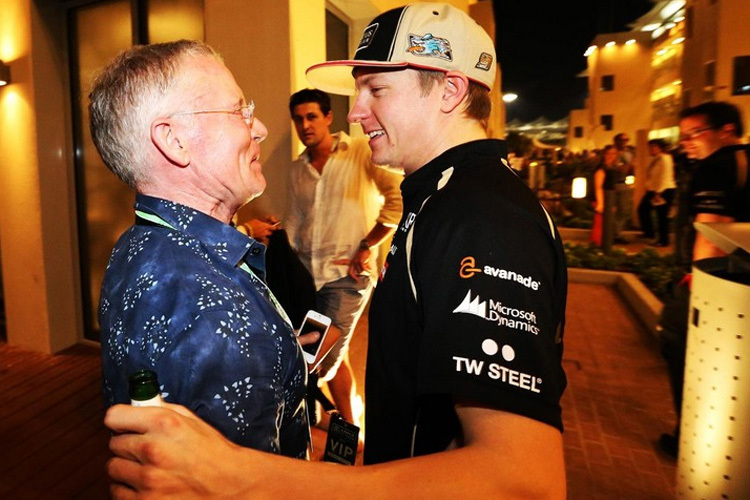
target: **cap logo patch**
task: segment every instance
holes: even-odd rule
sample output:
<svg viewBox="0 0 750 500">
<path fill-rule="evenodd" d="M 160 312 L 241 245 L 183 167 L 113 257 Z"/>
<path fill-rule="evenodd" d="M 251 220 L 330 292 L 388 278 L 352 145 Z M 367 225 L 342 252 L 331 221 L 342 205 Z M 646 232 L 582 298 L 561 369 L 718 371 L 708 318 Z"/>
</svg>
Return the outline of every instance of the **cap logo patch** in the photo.
<svg viewBox="0 0 750 500">
<path fill-rule="evenodd" d="M 490 53 L 482 52 L 479 58 L 479 60 L 475 67 L 485 71 L 489 71 L 491 67 L 493 61 L 493 57 Z"/>
<path fill-rule="evenodd" d="M 368 26 L 364 31 L 358 47 L 355 52 L 365 48 L 369 47 L 373 40 L 376 32 L 379 26 L 379 23 L 375 23 Z"/>
<path fill-rule="evenodd" d="M 443 60 L 452 61 L 452 52 L 449 40 L 442 38 L 435 38 L 432 34 L 428 33 L 423 36 L 409 34 L 410 45 L 406 51 L 416 56 L 436 57 Z"/>
</svg>

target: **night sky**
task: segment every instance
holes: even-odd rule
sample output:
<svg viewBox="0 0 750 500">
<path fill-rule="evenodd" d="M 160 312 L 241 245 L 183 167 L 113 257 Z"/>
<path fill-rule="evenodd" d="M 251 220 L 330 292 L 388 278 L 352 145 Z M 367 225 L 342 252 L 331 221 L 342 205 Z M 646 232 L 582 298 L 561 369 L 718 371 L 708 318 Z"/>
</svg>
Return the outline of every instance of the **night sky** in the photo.
<svg viewBox="0 0 750 500">
<path fill-rule="evenodd" d="M 552 2 L 536 0 L 493 0 L 496 22 L 496 43 L 498 58 L 502 71 L 503 92 L 516 92 L 519 96 L 518 100 L 507 106 L 507 120 L 518 118 L 525 122 L 543 115 L 552 120 L 557 120 L 566 117 L 571 109 L 583 108 L 586 92 L 586 79 L 575 76 L 587 68 L 583 53 L 597 34 L 630 30 L 627 25 L 650 10 L 654 5 L 648 0 L 565 0 Z"/>
</svg>

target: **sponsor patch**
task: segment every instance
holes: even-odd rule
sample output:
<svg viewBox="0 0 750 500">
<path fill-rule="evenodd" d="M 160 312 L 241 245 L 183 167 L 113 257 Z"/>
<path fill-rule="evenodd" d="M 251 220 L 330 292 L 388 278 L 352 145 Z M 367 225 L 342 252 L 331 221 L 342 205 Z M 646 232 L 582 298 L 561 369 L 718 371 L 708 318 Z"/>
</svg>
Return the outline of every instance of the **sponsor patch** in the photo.
<svg viewBox="0 0 750 500">
<path fill-rule="evenodd" d="M 471 314 L 479 317 L 503 327 L 509 328 L 538 335 L 540 330 L 537 324 L 537 319 L 535 313 L 531 311 L 527 311 L 507 306 L 501 302 L 489 299 L 489 308 L 487 301 L 482 301 L 478 295 L 472 298 L 472 292 L 470 289 L 463 300 L 453 312 L 455 314 Z"/>
<path fill-rule="evenodd" d="M 411 227 L 414 222 L 416 218 L 417 214 L 413 212 L 410 212 L 405 219 L 401 228 L 402 233 L 403 232 L 408 232 L 410 227 Z"/>
<path fill-rule="evenodd" d="M 463 258 L 460 265 L 459 276 L 465 279 L 472 278 L 475 274 L 483 272 L 481 271 L 483 270 L 476 267 L 476 263 L 474 257 L 470 256 Z"/>
<path fill-rule="evenodd" d="M 455 371 L 459 373 L 464 373 L 478 377 L 487 377 L 492 380 L 538 394 L 541 392 L 542 379 L 533 375 L 515 370 L 496 362 L 490 362 L 463 357 L 453 356 L 452 358 L 455 363 Z"/>
<path fill-rule="evenodd" d="M 379 26 L 379 23 L 375 23 L 368 26 L 364 31 L 358 47 L 355 52 L 365 48 L 369 47 L 373 40 L 376 32 Z"/>
<path fill-rule="evenodd" d="M 482 267 L 477 267 L 475 258 L 471 256 L 466 256 L 461 261 L 459 271 L 459 276 L 464 279 L 468 279 L 473 277 L 479 273 L 495 278 L 518 283 L 532 290 L 537 291 L 541 287 L 541 282 L 517 272 L 486 265 Z"/>
<path fill-rule="evenodd" d="M 484 52 L 480 55 L 479 60 L 475 66 L 475 68 L 480 69 L 485 71 L 489 71 L 492 65 L 493 59 L 493 55 Z"/>
<path fill-rule="evenodd" d="M 436 57 L 448 61 L 452 61 L 452 50 L 448 39 L 434 37 L 430 32 L 422 36 L 411 34 L 409 36 L 410 45 L 405 51 L 417 56 Z"/>
</svg>

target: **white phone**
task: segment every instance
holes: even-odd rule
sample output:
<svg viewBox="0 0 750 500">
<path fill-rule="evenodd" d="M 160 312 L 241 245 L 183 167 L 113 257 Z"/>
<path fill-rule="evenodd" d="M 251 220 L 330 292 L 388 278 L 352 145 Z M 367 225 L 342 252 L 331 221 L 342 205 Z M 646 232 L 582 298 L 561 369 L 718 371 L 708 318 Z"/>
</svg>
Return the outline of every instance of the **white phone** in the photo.
<svg viewBox="0 0 750 500">
<path fill-rule="evenodd" d="M 311 309 L 306 315 L 299 330 L 299 335 L 310 333 L 316 331 L 320 333 L 320 337 L 315 343 L 304 345 L 302 347 L 305 359 L 308 364 L 313 364 L 319 352 L 331 324 L 332 319 Z"/>
</svg>

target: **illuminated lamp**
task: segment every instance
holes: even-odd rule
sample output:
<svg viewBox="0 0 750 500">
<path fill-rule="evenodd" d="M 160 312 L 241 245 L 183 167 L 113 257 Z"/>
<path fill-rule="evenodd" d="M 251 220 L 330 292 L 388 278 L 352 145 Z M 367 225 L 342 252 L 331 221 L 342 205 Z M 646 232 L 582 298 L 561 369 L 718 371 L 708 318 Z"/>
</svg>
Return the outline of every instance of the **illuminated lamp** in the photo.
<svg viewBox="0 0 750 500">
<path fill-rule="evenodd" d="M 610 41 L 605 44 L 605 47 L 611 47 L 617 44 L 616 43 L 615 41 Z"/>
<path fill-rule="evenodd" d="M 631 45 L 636 43 L 636 40 L 634 39 L 630 39 L 625 42 L 625 45 Z"/>
<path fill-rule="evenodd" d="M 10 76 L 10 67 L 4 63 L 0 59 L 0 86 L 8 85 L 11 81 Z"/>
<path fill-rule="evenodd" d="M 628 175 L 627 177 L 626 175 L 625 181 L 624 181 L 626 185 L 633 185 L 635 182 L 635 176 L 633 175 Z"/>
<path fill-rule="evenodd" d="M 671 42 L 673 46 L 681 43 L 684 42 L 685 38 L 686 37 L 679 37 L 675 39 Z"/>
<path fill-rule="evenodd" d="M 575 199 L 581 199 L 586 197 L 587 191 L 587 181 L 586 177 L 575 177 L 572 182 L 571 197 Z"/>
<path fill-rule="evenodd" d="M 511 103 L 518 99 L 518 95 L 515 93 L 511 92 L 507 92 L 507 93 L 502 94 L 502 100 L 506 103 Z"/>
</svg>

